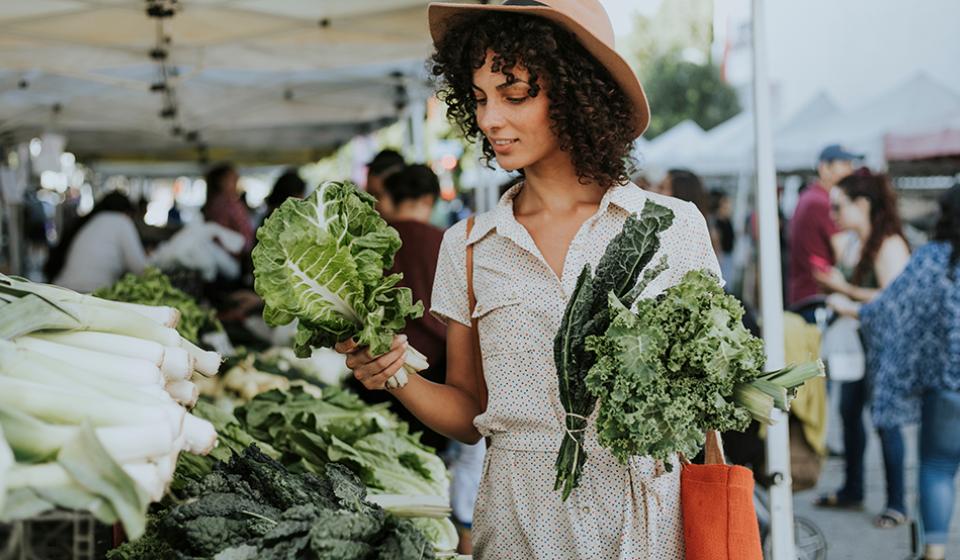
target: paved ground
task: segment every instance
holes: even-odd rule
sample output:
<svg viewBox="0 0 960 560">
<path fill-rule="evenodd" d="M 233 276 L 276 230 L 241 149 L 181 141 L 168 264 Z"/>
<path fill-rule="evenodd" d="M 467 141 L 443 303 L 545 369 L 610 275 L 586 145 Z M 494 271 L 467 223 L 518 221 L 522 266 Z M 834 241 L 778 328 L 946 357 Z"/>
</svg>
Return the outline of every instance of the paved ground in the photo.
<svg viewBox="0 0 960 560">
<path fill-rule="evenodd" d="M 820 493 L 836 489 L 843 483 L 843 463 L 841 459 L 830 459 L 825 466 L 816 489 L 795 494 L 794 502 L 795 514 L 813 520 L 828 538 L 828 559 L 833 560 L 904 560 L 910 556 L 910 531 L 909 526 L 883 530 L 875 528 L 872 523 L 872 518 L 883 509 L 885 496 L 883 470 L 878 437 L 874 433 L 868 443 L 867 456 L 867 468 L 866 507 L 863 512 L 842 512 L 815 508 L 811 504 Z M 916 486 L 917 466 L 917 429 L 905 429 L 907 460 L 907 503 L 912 515 L 916 512 L 917 502 Z M 947 551 L 947 559 L 960 558 L 960 503 L 958 503 L 951 524 L 951 541 Z M 831 433 L 830 441 L 839 441 L 837 434 Z"/>
</svg>

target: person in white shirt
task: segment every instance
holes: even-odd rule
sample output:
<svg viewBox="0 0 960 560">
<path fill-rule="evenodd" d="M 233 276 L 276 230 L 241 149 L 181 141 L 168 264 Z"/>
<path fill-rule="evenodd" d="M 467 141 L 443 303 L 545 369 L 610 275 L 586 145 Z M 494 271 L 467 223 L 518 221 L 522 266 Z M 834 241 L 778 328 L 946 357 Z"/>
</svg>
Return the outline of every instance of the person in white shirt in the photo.
<svg viewBox="0 0 960 560">
<path fill-rule="evenodd" d="M 59 243 L 51 252 L 44 269 L 47 278 L 55 284 L 83 293 L 88 293 L 113 284 L 126 272 L 141 273 L 147 264 L 147 258 L 134 221 L 135 207 L 126 196 L 118 192 L 111 192 L 95 205 L 93 210 L 66 230 Z"/>
</svg>

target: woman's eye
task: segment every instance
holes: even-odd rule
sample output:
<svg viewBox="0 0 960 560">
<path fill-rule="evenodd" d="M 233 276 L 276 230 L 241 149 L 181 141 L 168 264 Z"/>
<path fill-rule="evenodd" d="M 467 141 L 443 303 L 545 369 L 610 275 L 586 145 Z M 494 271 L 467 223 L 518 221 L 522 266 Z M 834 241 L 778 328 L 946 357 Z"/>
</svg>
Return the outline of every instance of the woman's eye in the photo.
<svg viewBox="0 0 960 560">
<path fill-rule="evenodd" d="M 515 105 L 523 103 L 527 98 L 528 97 L 509 97 L 511 98 L 507 98 L 507 101 Z"/>
<path fill-rule="evenodd" d="M 476 98 L 475 101 L 477 105 L 485 105 L 486 101 L 486 99 Z"/>
</svg>

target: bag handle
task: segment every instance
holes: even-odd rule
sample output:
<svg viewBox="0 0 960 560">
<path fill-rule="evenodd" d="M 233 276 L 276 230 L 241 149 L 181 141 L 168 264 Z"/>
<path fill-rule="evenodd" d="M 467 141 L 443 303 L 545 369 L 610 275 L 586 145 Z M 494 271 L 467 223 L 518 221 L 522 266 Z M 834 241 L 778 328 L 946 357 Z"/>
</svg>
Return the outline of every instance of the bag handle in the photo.
<svg viewBox="0 0 960 560">
<path fill-rule="evenodd" d="M 704 465 L 725 465 L 726 461 L 721 437 L 719 432 L 712 430 L 707 430 L 705 439 L 704 454 Z M 687 465 L 692 463 L 685 455 L 681 453 L 680 458 L 682 464 Z"/>
<path fill-rule="evenodd" d="M 477 392 L 480 403 L 481 412 L 486 411 L 488 398 L 487 389 L 484 374 L 478 328 L 478 320 L 473 317 L 476 305 L 476 299 L 473 287 L 473 273 L 474 269 L 473 262 L 473 244 L 466 244 L 466 273 L 468 302 L 471 320 L 473 347 L 473 359 L 475 366 L 475 376 L 477 383 Z M 466 235 L 468 239 L 474 224 L 474 215 L 467 218 L 466 229 Z"/>
</svg>

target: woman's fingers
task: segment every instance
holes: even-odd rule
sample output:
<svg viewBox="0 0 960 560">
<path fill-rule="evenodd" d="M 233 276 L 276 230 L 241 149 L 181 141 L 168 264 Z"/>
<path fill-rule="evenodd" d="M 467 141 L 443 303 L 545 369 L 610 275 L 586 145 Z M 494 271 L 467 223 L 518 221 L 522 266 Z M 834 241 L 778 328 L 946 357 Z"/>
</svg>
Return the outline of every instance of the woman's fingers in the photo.
<svg viewBox="0 0 960 560">
<path fill-rule="evenodd" d="M 395 375 L 403 366 L 405 361 L 405 356 L 400 354 L 400 357 L 392 362 L 380 373 L 369 379 L 370 386 L 365 384 L 368 388 L 385 389 L 387 380 Z"/>
<path fill-rule="evenodd" d="M 336 352 L 343 354 L 350 354 L 356 351 L 358 347 L 356 343 L 353 338 L 351 338 L 345 341 L 337 343 L 334 348 Z"/>
</svg>

